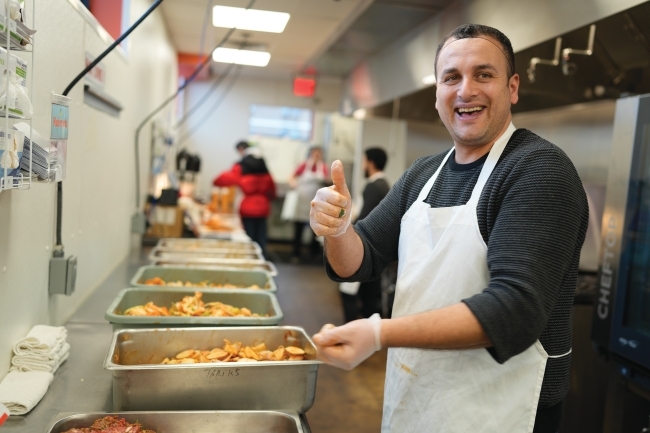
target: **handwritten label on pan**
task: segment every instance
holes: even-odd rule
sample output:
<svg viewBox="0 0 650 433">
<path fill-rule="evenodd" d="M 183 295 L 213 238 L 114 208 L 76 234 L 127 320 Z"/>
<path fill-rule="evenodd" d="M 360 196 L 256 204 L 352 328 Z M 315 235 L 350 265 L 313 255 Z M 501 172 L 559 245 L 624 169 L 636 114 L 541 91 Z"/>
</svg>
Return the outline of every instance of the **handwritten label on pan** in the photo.
<svg viewBox="0 0 650 433">
<path fill-rule="evenodd" d="M 211 369 L 205 369 L 206 374 L 205 379 L 213 379 L 228 378 L 232 378 L 240 376 L 240 368 L 226 368 L 222 369 L 218 368 L 213 368 Z"/>
</svg>

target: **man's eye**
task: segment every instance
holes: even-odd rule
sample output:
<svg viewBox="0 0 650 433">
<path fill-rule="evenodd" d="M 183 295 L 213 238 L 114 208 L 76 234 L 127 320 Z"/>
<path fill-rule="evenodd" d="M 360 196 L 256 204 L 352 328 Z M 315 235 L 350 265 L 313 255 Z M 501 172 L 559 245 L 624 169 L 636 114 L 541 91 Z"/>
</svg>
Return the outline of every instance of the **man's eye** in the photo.
<svg viewBox="0 0 650 433">
<path fill-rule="evenodd" d="M 458 76 L 450 76 L 446 77 L 443 81 L 444 82 L 456 81 L 458 78 Z"/>
<path fill-rule="evenodd" d="M 491 74 L 487 73 L 482 73 L 477 76 L 482 79 L 487 79 L 491 78 Z"/>
</svg>

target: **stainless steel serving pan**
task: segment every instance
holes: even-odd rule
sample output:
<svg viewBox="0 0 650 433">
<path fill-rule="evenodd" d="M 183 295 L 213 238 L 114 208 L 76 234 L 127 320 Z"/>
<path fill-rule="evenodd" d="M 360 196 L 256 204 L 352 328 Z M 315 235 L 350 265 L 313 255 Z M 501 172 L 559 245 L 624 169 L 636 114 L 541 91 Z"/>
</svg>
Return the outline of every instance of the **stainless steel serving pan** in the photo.
<svg viewBox="0 0 650 433">
<path fill-rule="evenodd" d="M 130 423 L 139 422 L 144 428 L 153 430 L 157 433 L 262 433 L 305 433 L 298 414 L 294 412 L 260 411 L 200 411 L 186 412 L 182 411 L 164 412 L 140 411 L 136 412 L 121 412 L 105 413 L 101 412 L 81 413 L 63 413 L 57 414 L 47 427 L 46 433 L 63 433 L 73 428 L 79 428 L 90 427 L 95 420 L 111 415 L 126 419 Z"/>
<path fill-rule="evenodd" d="M 264 262 L 265 259 L 261 252 L 253 251 L 229 250 L 215 250 L 207 252 L 203 251 L 167 249 L 156 247 L 151 250 L 148 260 L 153 261 L 164 260 L 168 261 L 187 262 L 196 259 L 209 259 L 215 262 L 226 262 L 233 261 L 246 263 L 247 262 Z"/>
<path fill-rule="evenodd" d="M 233 260 L 223 263 L 216 262 L 213 260 L 209 260 L 195 259 L 188 262 L 179 262 L 160 260 L 153 261 L 151 264 L 156 266 L 171 267 L 196 267 L 216 269 L 224 269 L 254 271 L 262 271 L 267 273 L 271 276 L 278 276 L 278 271 L 274 263 L 268 261 L 261 263 L 233 263 Z"/>
<path fill-rule="evenodd" d="M 258 243 L 250 241 L 234 241 L 210 239 L 176 238 L 163 238 L 158 241 L 156 247 L 163 250 L 196 251 L 208 252 L 225 250 L 230 251 L 251 251 L 255 253 L 261 253 L 261 249 Z"/>
<path fill-rule="evenodd" d="M 241 286 L 241 290 L 256 290 L 246 288 L 256 285 L 261 289 L 265 291 L 274 292 L 278 291 L 274 280 L 267 272 L 254 270 L 230 269 L 226 269 L 215 267 L 169 266 L 142 266 L 136 273 L 131 282 L 132 287 L 168 289 L 181 288 L 177 286 L 155 286 L 143 284 L 145 280 L 158 277 L 167 282 L 174 282 L 178 281 L 187 282 L 198 284 L 204 281 L 219 284 L 224 284 L 228 283 L 237 286 Z M 196 290 L 227 290 L 223 288 L 198 287 L 187 287 Z"/>
<path fill-rule="evenodd" d="M 281 322 L 283 315 L 275 295 L 261 290 L 202 289 L 182 288 L 147 287 L 149 288 L 129 288 L 121 291 L 105 313 L 105 319 L 112 323 L 114 329 L 133 328 L 204 326 L 265 326 L 276 325 Z M 203 302 L 220 302 L 240 308 L 248 308 L 253 313 L 264 315 L 268 314 L 268 317 L 226 317 L 192 316 L 188 317 L 178 316 L 123 316 L 124 311 L 131 307 L 152 302 L 157 305 L 169 307 L 173 302 L 179 301 L 185 296 L 191 296 L 196 291 L 201 291 Z"/>
<path fill-rule="evenodd" d="M 317 372 L 320 362 L 316 359 L 316 347 L 301 327 L 232 327 L 228 328 L 196 328 L 134 329 L 115 331 L 104 365 L 113 374 L 113 409 L 117 411 L 148 410 L 289 410 L 304 414 L 314 402 Z M 217 347 L 222 347 L 224 338 L 247 345 L 264 343 L 270 348 L 292 344 L 304 348 L 308 359 L 304 361 L 221 363 L 163 365 L 159 363 L 166 357 L 172 357 L 181 351 L 189 349 L 208 350 Z"/>
</svg>

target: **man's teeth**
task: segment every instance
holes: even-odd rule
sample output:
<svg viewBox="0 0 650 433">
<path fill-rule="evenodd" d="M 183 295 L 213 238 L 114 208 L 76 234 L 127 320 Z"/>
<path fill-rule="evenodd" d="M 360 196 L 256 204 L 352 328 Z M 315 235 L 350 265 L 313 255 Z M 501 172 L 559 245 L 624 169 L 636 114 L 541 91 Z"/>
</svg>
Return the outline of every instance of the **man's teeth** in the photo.
<svg viewBox="0 0 650 433">
<path fill-rule="evenodd" d="M 459 108 L 458 111 L 460 113 L 466 113 L 478 111 L 482 111 L 483 109 L 483 107 L 472 107 L 470 108 Z"/>
</svg>

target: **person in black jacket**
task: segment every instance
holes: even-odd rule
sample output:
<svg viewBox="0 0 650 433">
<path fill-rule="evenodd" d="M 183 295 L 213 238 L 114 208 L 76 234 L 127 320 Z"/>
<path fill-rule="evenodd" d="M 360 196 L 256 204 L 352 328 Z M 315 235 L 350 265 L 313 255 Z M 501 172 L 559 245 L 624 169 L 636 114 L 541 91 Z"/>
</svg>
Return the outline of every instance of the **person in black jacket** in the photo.
<svg viewBox="0 0 650 433">
<path fill-rule="evenodd" d="M 377 147 L 367 149 L 364 154 L 363 163 L 364 175 L 369 180 L 363 192 L 363 205 L 357 221 L 365 218 L 380 203 L 390 190 L 390 186 L 386 180 L 383 170 L 387 162 L 387 153 L 382 149 Z M 381 293 L 380 278 L 366 282 L 358 283 L 358 293 L 352 294 L 357 285 L 348 286 L 348 290 L 342 289 L 341 295 L 344 313 L 344 318 L 346 323 L 357 319 L 359 312 L 358 304 L 361 304 L 360 314 L 365 318 L 380 312 L 379 304 Z"/>
</svg>

